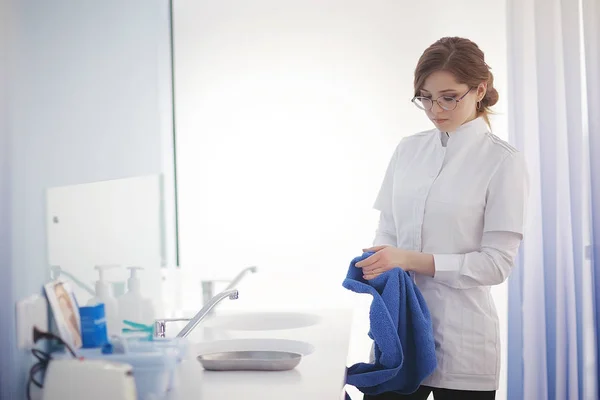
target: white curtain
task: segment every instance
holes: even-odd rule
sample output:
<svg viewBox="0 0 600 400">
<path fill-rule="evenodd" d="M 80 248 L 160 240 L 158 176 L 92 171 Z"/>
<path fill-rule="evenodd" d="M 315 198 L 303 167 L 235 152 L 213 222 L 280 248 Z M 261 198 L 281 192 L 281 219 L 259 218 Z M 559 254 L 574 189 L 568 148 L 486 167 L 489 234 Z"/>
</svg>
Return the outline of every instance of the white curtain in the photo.
<svg viewBox="0 0 600 400">
<path fill-rule="evenodd" d="M 600 214 L 593 215 L 592 210 L 600 210 L 600 115 L 596 112 L 600 107 L 600 34 L 600 0 L 508 0 L 508 22 L 509 124 L 510 140 L 525 153 L 529 164 L 532 186 L 528 229 L 518 261 L 517 268 L 509 283 L 508 399 L 598 399 L 598 324 L 600 263 L 597 243 L 600 238 Z"/>
</svg>

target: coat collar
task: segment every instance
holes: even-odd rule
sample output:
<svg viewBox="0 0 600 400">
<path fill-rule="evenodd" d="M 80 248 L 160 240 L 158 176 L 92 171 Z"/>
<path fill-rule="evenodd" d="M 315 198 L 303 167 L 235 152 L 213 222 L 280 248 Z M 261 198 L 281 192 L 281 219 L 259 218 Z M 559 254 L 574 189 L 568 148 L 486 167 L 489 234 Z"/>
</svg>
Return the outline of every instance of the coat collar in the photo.
<svg viewBox="0 0 600 400">
<path fill-rule="evenodd" d="M 485 121 L 483 117 L 478 117 L 473 120 L 466 123 L 460 126 L 453 132 L 448 132 L 451 138 L 453 136 L 463 135 L 471 133 L 479 134 L 488 132 L 489 130 L 488 126 Z"/>
<path fill-rule="evenodd" d="M 453 145 L 479 137 L 482 134 L 489 132 L 489 128 L 483 117 L 479 117 L 460 126 L 453 132 L 449 132 L 449 137 L 445 138 L 447 134 L 443 131 L 439 131 L 440 142 L 442 146 L 446 146 L 452 143 Z"/>
</svg>

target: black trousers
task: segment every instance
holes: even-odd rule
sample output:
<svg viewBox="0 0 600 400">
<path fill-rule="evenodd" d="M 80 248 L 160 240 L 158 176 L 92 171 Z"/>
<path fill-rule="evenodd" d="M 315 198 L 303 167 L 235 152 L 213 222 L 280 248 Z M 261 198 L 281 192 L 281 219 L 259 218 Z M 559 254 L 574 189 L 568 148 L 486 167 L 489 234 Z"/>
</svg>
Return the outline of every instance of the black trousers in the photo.
<svg viewBox="0 0 600 400">
<path fill-rule="evenodd" d="M 432 391 L 433 392 L 434 400 L 494 400 L 496 391 L 474 391 L 456 390 L 436 388 L 425 386 L 420 386 L 416 392 L 408 395 L 404 395 L 393 393 L 384 393 L 376 396 L 368 395 L 364 395 L 364 400 L 426 400 Z"/>
</svg>

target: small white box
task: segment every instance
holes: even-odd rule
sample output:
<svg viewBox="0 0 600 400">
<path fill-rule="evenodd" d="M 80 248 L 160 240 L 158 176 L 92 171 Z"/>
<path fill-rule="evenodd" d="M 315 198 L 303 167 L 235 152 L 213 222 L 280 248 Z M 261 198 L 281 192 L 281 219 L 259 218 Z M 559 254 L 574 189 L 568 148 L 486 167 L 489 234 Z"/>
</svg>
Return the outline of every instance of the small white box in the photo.
<svg viewBox="0 0 600 400">
<path fill-rule="evenodd" d="M 35 326 L 42 331 L 48 331 L 48 304 L 44 296 L 36 294 L 28 297 L 18 302 L 16 306 L 16 320 L 18 347 L 20 349 L 30 349 L 34 347 L 33 338 L 33 328 Z"/>
</svg>

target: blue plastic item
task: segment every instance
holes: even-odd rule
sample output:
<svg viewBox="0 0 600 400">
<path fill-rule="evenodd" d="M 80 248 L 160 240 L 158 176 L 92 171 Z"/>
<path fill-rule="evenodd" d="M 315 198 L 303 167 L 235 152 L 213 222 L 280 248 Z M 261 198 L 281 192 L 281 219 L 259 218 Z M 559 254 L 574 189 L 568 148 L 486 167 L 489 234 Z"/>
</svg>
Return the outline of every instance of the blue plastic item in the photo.
<svg viewBox="0 0 600 400">
<path fill-rule="evenodd" d="M 113 354 L 114 352 L 113 345 L 110 343 L 106 343 L 102 346 L 101 350 L 102 354 Z"/>
<path fill-rule="evenodd" d="M 174 389 L 177 383 L 177 367 L 185 356 L 189 348 L 189 342 L 183 338 L 166 339 L 162 338 L 151 341 L 113 337 L 111 343 L 105 343 L 102 348 L 80 349 L 76 352 L 78 356 L 89 359 L 98 359 L 131 365 L 138 394 L 138 400 L 161 400 L 165 398 L 170 390 Z M 59 358 L 71 356 L 67 353 L 53 354 L 53 357 Z"/>
<path fill-rule="evenodd" d="M 133 353 L 160 351 L 165 351 L 175 356 L 177 365 L 186 357 L 190 348 L 188 339 L 182 338 L 155 338 L 152 341 L 138 340 L 133 339 L 124 341 L 124 345 L 128 352 Z M 174 369 L 171 374 L 169 381 L 169 387 L 170 389 L 174 388 L 177 384 L 176 370 Z"/>
<path fill-rule="evenodd" d="M 97 348 L 101 347 L 108 342 L 104 303 L 101 303 L 96 305 L 79 307 L 79 311 L 81 323 L 82 345 L 83 348 Z"/>
<path fill-rule="evenodd" d="M 101 359 L 109 361 L 131 365 L 133 369 L 133 373 L 137 391 L 138 400 L 155 400 L 164 399 L 172 388 L 178 360 L 176 349 L 157 349 L 145 352 L 139 351 L 131 351 L 124 353 L 103 354 L 101 349 L 79 349 L 78 355 L 87 359 Z"/>
<path fill-rule="evenodd" d="M 110 342 L 104 344 L 101 349 L 102 354 L 124 354 L 125 352 L 125 348 L 123 344 L 119 342 Z"/>
<path fill-rule="evenodd" d="M 182 361 L 185 357 L 189 349 L 189 341 L 184 338 L 156 338 L 151 341 L 127 340 L 125 345 L 128 352 L 142 352 L 161 351 L 167 349 L 174 350 L 177 358 L 178 362 Z"/>
</svg>

